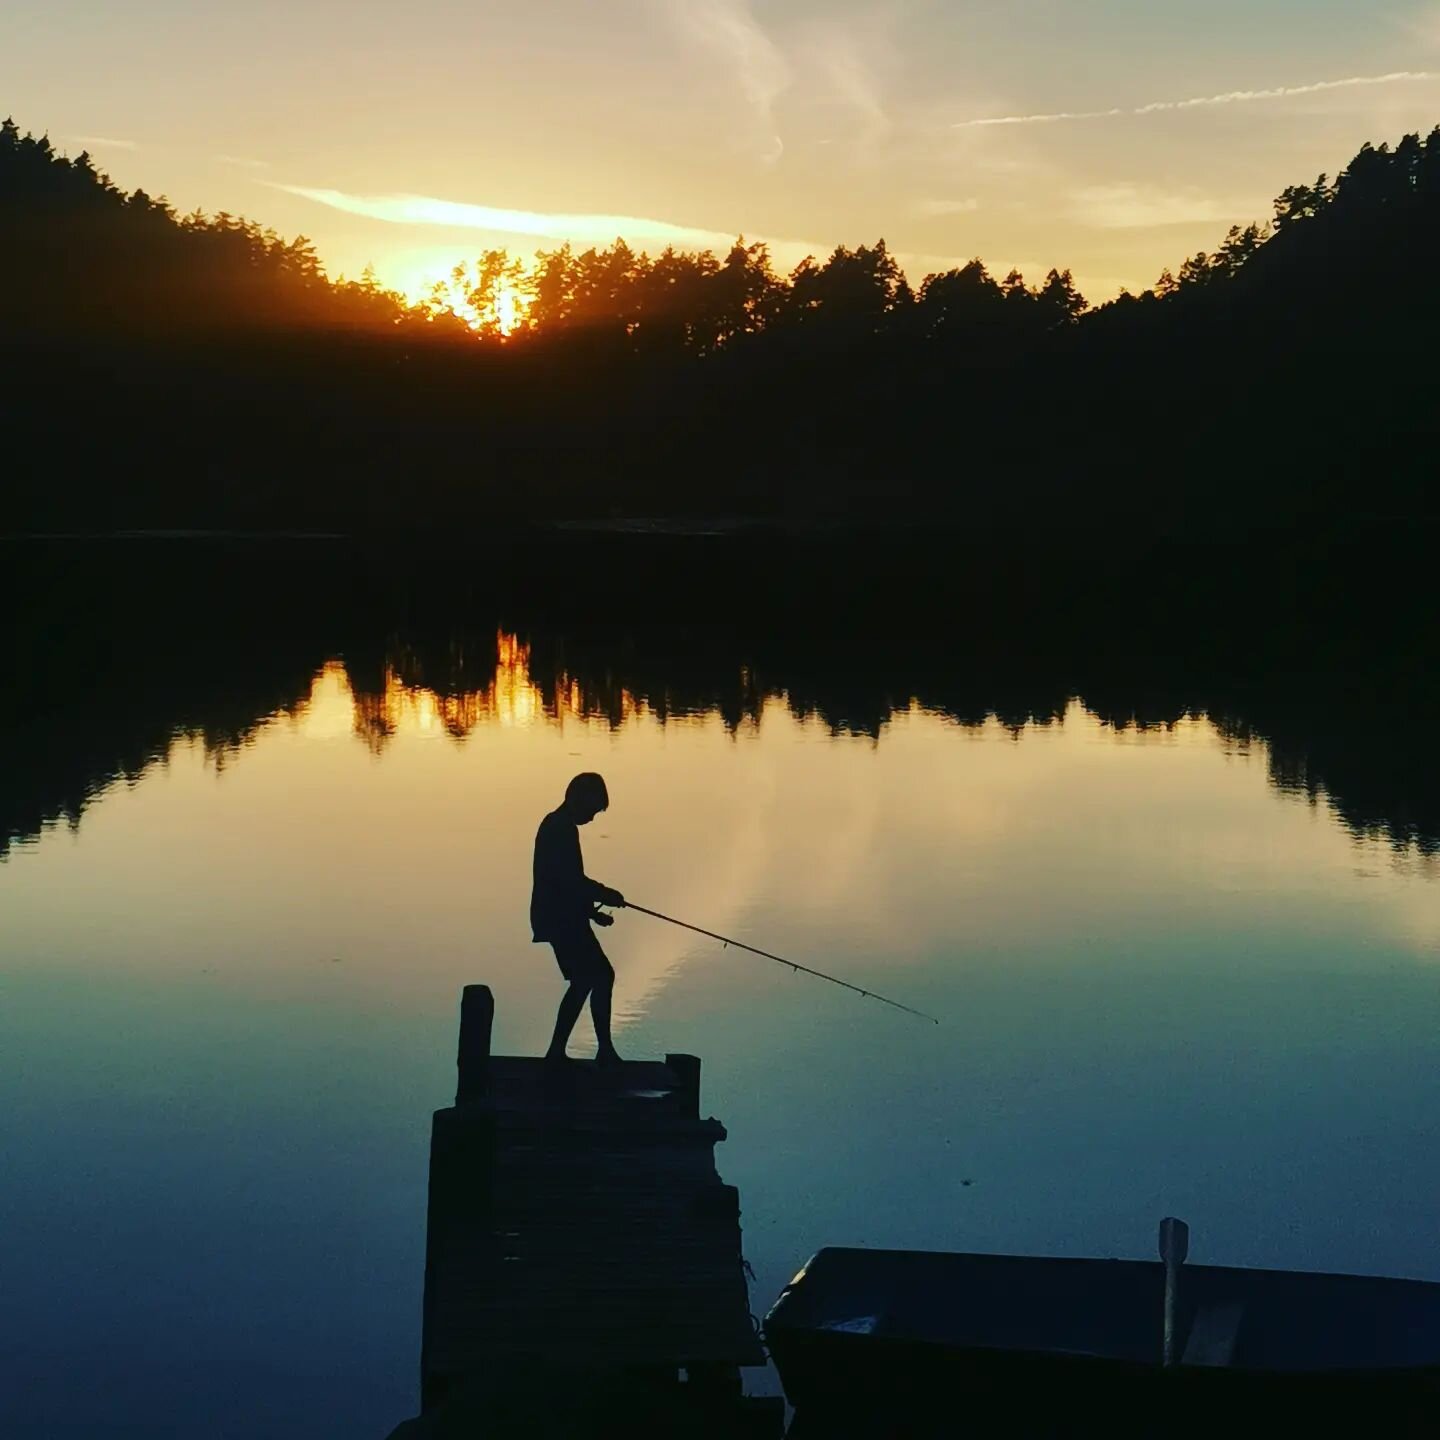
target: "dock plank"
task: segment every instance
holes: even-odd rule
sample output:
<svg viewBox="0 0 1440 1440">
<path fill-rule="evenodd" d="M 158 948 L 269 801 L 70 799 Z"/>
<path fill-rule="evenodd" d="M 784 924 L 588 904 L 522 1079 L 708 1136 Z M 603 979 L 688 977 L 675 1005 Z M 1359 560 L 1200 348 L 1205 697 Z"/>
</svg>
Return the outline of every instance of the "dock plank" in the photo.
<svg viewBox="0 0 1440 1440">
<path fill-rule="evenodd" d="M 666 1063 L 628 1062 L 614 1070 L 574 1061 L 561 1072 L 530 1057 L 489 1057 L 483 1097 L 436 1113 L 433 1132 L 423 1360 L 424 1388 L 431 1392 L 484 1375 L 502 1377 L 519 1367 L 684 1370 L 764 1364 L 751 1316 L 741 1249 L 738 1195 L 717 1173 L 712 1147 L 726 1136 L 722 1124 L 698 1116 L 698 1092 Z"/>
</svg>

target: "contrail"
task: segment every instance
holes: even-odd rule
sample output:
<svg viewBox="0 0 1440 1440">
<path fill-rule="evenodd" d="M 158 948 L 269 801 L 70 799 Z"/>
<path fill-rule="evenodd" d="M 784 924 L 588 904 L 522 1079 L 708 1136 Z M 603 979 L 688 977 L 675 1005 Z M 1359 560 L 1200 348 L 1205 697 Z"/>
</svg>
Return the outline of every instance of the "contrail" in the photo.
<svg viewBox="0 0 1440 1440">
<path fill-rule="evenodd" d="M 1134 108 L 1118 107 L 1086 111 L 1053 112 L 981 118 L 953 123 L 953 129 L 968 129 L 1039 125 L 1122 117 L 1142 116 L 1193 109 L 1290 98 L 1336 90 L 1440 79 L 1440 73 L 1422 71 L 1400 71 L 1374 76 L 1356 76 L 1301 85 L 1226 92 L 1221 94 L 1177 100 L 1158 101 Z"/>
</svg>

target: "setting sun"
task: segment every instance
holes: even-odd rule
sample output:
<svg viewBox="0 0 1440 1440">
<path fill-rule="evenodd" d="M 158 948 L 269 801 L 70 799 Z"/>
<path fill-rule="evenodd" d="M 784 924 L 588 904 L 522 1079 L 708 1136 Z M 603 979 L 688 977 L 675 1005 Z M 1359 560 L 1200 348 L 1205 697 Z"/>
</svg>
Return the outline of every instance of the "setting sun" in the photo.
<svg viewBox="0 0 1440 1440">
<path fill-rule="evenodd" d="M 477 331 L 497 331 L 502 336 L 510 336 L 521 323 L 529 305 L 529 298 L 517 286 L 507 285 L 497 288 L 487 304 L 478 305 L 458 294 L 450 278 L 438 276 L 416 291 L 407 293 L 406 298 L 415 304 L 429 305 L 454 314 Z"/>
<path fill-rule="evenodd" d="M 472 248 L 465 251 L 424 249 L 398 257 L 388 264 L 377 262 L 374 268 L 381 287 L 398 292 L 409 305 L 430 308 L 437 313 L 453 313 L 477 331 L 491 329 L 503 336 L 509 336 L 522 321 L 529 305 L 524 268 L 517 263 L 490 288 L 488 299 L 477 305 L 472 299 L 477 271 L 483 264 L 483 257 L 477 258 Z"/>
</svg>

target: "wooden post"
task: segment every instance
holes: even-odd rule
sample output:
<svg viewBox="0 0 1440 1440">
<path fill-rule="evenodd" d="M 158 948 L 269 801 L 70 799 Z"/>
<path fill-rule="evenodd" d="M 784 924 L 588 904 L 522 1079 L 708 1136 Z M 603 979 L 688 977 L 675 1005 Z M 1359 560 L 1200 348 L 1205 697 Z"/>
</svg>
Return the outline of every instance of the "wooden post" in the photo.
<svg viewBox="0 0 1440 1440">
<path fill-rule="evenodd" d="M 494 999 L 489 987 L 482 984 L 466 985 L 463 992 L 457 1063 L 458 1069 L 457 1104 L 463 1104 L 484 1098 L 488 1092 L 488 1077 L 494 1009 Z"/>
<path fill-rule="evenodd" d="M 699 1057 L 686 1054 L 667 1054 L 665 1058 L 666 1065 L 674 1072 L 679 1083 L 677 1089 L 686 1099 L 686 1112 L 692 1118 L 699 1119 L 699 1105 L 701 1061 Z"/>
<path fill-rule="evenodd" d="M 446 1280 L 445 1266 L 472 1241 L 475 1233 L 489 1225 L 494 1190 L 495 1119 L 491 1106 L 476 1104 L 442 1109 L 433 1115 L 428 1191 L 421 1361 L 421 1412 L 428 1411 L 444 1399 L 446 1379 L 432 1372 L 431 1353 L 436 1336 L 436 1303 Z"/>
</svg>

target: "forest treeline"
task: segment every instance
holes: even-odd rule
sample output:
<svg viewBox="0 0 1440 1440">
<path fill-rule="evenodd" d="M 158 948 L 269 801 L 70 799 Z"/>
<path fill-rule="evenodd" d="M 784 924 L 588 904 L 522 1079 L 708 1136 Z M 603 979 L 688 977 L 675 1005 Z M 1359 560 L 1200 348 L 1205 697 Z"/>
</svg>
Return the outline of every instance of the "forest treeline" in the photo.
<svg viewBox="0 0 1440 1440">
<path fill-rule="evenodd" d="M 47 138 L 21 133 L 12 118 L 0 128 L 0 196 L 5 274 L 33 277 L 6 296 L 6 323 L 44 335 L 122 328 L 144 335 L 223 330 L 347 330 L 493 345 L 580 338 L 639 354 L 710 355 L 766 333 L 802 330 L 813 344 L 886 332 L 939 339 L 973 323 L 1023 344 L 1076 319 L 1087 307 L 1069 272 L 1053 271 L 1035 288 L 1016 271 L 997 283 L 980 262 L 925 278 L 915 290 L 883 239 L 872 246 L 838 247 L 822 262 L 808 257 L 787 276 L 777 274 L 766 246 L 737 240 L 726 256 L 668 248 L 654 259 L 622 241 L 577 253 L 569 244 L 537 253 L 531 266 L 502 250 L 490 250 L 455 271 L 419 303 L 382 287 L 370 269 L 358 280 L 329 280 L 309 239 L 290 240 L 234 214 L 179 216 L 165 199 L 117 188 L 85 152 L 72 159 L 57 152 Z"/>
<path fill-rule="evenodd" d="M 228 525 L 345 529 L 650 513 L 906 522 L 939 518 L 984 530 L 1082 526 L 1089 532 L 1228 534 L 1365 514 L 1432 515 L 1431 333 L 1440 312 L 1440 132 L 1361 150 L 1337 177 L 1285 189 L 1268 224 L 1235 225 L 1216 247 L 1166 271 L 1151 290 L 1090 308 L 1067 271 L 995 277 L 980 260 L 911 283 L 883 240 L 810 259 L 781 276 L 764 245 L 739 241 L 725 254 L 560 246 L 525 264 L 490 250 L 413 305 L 366 276 L 332 282 L 311 246 L 229 214 L 184 216 L 142 190 L 125 194 L 84 154 L 70 159 L 8 120 L 0 130 L 0 333 L 15 485 L 1 525 L 10 529 Z"/>
</svg>

